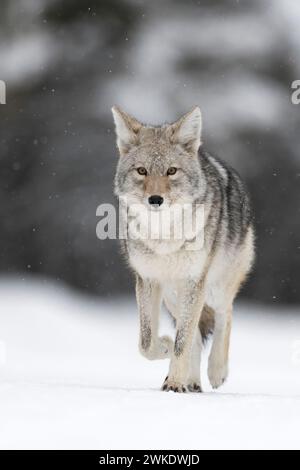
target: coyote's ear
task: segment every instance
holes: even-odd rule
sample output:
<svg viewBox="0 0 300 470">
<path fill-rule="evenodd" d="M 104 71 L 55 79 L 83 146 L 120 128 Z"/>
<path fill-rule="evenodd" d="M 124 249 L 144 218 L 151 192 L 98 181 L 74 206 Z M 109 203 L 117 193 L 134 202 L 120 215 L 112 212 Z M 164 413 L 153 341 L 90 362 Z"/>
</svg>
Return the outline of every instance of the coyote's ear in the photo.
<svg viewBox="0 0 300 470">
<path fill-rule="evenodd" d="M 125 155 L 128 151 L 131 146 L 136 144 L 138 139 L 138 134 L 142 126 L 137 120 L 126 113 L 116 106 L 113 106 L 112 111 L 116 129 L 117 140 L 117 144 L 121 156 Z"/>
<path fill-rule="evenodd" d="M 193 153 L 197 152 L 201 143 L 202 120 L 200 108 L 197 106 L 187 113 L 180 119 L 171 126 L 173 132 L 172 141 L 183 145 L 185 148 Z"/>
</svg>

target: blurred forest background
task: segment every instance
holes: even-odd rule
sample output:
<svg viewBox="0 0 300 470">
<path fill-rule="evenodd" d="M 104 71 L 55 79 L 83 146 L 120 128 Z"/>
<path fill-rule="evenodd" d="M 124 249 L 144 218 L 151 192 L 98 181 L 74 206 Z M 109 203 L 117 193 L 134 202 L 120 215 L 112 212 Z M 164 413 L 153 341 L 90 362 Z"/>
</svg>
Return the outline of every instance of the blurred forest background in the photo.
<svg viewBox="0 0 300 470">
<path fill-rule="evenodd" d="M 117 156 L 111 110 L 112 104 L 118 104 L 141 120 L 156 123 L 175 119 L 195 104 L 199 104 L 203 113 L 205 146 L 232 164 L 247 181 L 256 213 L 257 241 L 257 259 L 254 272 L 243 291 L 244 298 L 269 303 L 300 303 L 300 232 L 299 215 L 300 187 L 300 107 L 291 103 L 291 83 L 300 78 L 300 3 L 296 0 L 184 0 L 97 0 L 0 0 L 0 79 L 7 83 L 7 105 L 0 105 L 1 217 L 0 244 L 0 272 L 2 276 L 16 276 L 22 279 L 34 275 L 67 283 L 87 293 L 111 297 L 133 289 L 131 277 L 120 257 L 117 241 L 101 241 L 96 238 L 96 207 L 103 202 L 115 202 L 112 188 Z"/>
</svg>

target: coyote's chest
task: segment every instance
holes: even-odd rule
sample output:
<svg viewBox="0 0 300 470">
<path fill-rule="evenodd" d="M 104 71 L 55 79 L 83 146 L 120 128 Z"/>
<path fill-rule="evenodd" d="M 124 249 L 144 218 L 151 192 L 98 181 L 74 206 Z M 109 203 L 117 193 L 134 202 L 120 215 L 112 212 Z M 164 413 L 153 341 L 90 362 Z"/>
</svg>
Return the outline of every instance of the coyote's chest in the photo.
<svg viewBox="0 0 300 470">
<path fill-rule="evenodd" d="M 128 241 L 127 245 L 130 264 L 137 273 L 143 278 L 154 279 L 161 282 L 179 279 L 189 278 L 200 278 L 207 259 L 207 255 L 206 251 L 203 247 L 204 243 L 203 218 L 203 209 L 199 213 L 190 206 L 190 213 L 183 215 L 182 208 L 178 205 L 167 210 L 158 212 L 149 211 L 144 208 L 140 208 L 134 213 L 135 219 L 135 225 L 128 224 Z"/>
<path fill-rule="evenodd" d="M 165 247 L 160 247 L 159 252 L 152 252 L 142 249 L 138 246 L 129 244 L 129 261 L 134 270 L 143 278 L 153 279 L 161 282 L 165 282 L 187 278 L 200 278 L 207 260 L 207 255 L 204 249 L 197 250 L 187 249 L 183 246 L 175 251 L 163 253 Z"/>
</svg>

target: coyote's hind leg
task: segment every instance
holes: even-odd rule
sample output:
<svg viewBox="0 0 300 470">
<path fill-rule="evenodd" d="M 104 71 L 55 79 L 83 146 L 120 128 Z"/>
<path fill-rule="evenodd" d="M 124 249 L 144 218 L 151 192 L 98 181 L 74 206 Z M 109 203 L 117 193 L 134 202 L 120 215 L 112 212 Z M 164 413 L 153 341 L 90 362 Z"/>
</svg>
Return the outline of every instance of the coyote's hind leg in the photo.
<svg viewBox="0 0 300 470">
<path fill-rule="evenodd" d="M 209 380 L 213 388 L 218 388 L 224 383 L 228 375 L 228 361 L 230 337 L 231 332 L 232 314 L 232 305 L 224 311 L 215 310 L 215 325 L 213 337 L 213 341 L 208 364 L 208 372 Z"/>
</svg>

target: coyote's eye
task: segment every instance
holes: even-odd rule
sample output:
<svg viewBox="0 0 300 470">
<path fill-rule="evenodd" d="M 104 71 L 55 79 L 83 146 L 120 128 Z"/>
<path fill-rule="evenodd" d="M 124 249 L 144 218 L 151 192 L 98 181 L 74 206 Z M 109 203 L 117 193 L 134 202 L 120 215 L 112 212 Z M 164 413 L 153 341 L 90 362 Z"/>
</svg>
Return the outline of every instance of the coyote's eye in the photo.
<svg viewBox="0 0 300 470">
<path fill-rule="evenodd" d="M 141 167 L 137 168 L 137 170 L 138 174 L 142 176 L 146 176 L 147 175 L 147 171 L 146 168 L 142 167 Z"/>
<path fill-rule="evenodd" d="M 175 175 L 177 171 L 177 168 L 175 167 L 170 167 L 167 171 L 167 175 L 170 176 Z"/>
</svg>

